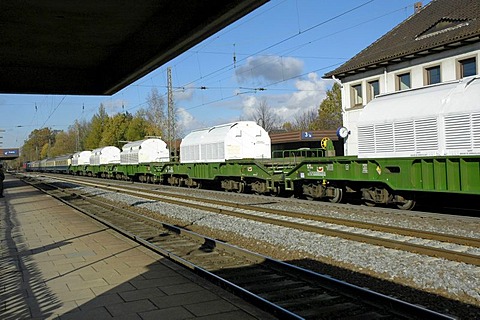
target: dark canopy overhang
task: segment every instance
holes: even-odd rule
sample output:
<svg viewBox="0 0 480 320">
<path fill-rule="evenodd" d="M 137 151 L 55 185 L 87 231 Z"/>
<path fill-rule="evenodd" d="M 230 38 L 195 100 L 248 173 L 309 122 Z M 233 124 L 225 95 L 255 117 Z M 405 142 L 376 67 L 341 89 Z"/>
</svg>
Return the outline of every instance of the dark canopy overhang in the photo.
<svg viewBox="0 0 480 320">
<path fill-rule="evenodd" d="M 263 4 L 269 0 L 139 0 L 135 1 L 121 0 L 84 0 L 80 1 L 64 0 L 28 0 L 24 1 L 0 1 L 0 93 L 72 94 L 87 95 L 111 95 L 152 71 Z"/>
</svg>

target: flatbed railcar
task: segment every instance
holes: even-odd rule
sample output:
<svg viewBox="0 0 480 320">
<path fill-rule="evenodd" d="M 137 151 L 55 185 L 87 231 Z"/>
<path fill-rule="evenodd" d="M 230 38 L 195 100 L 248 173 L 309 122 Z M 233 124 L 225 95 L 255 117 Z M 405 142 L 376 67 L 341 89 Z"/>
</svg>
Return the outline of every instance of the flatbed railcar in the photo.
<svg viewBox="0 0 480 320">
<path fill-rule="evenodd" d="M 364 203 L 371 206 L 378 204 L 392 204 L 401 209 L 412 209 L 419 197 L 426 196 L 465 195 L 480 196 L 480 156 L 445 156 L 443 157 L 388 158 L 373 158 L 361 159 L 356 157 L 318 158 L 305 159 L 302 163 L 285 175 L 285 181 L 286 189 L 311 199 L 328 199 L 333 202 L 340 202 L 346 192 L 359 194 Z"/>
<path fill-rule="evenodd" d="M 265 160 L 252 159 L 232 160 L 221 162 L 201 163 L 155 162 L 146 164 L 128 165 L 115 164 L 98 166 L 96 177 L 162 184 L 183 187 L 220 189 L 233 192 L 252 192 L 257 194 L 294 196 L 314 200 L 326 200 L 332 202 L 341 202 L 346 195 L 356 195 L 368 205 L 372 206 L 377 204 L 394 205 L 401 209 L 412 209 L 418 197 L 424 195 L 463 195 L 480 196 L 480 156 L 456 156 L 401 158 L 383 158 L 333 157 L 325 156 L 327 150 L 289 150 L 286 154 L 296 154 L 295 157 L 282 157 Z M 29 162 L 26 171 L 60 172 L 49 167 L 43 169 L 39 162 Z M 77 167 L 71 166 L 69 171 L 88 176 L 95 171 L 89 166 L 82 165 Z"/>
<path fill-rule="evenodd" d="M 172 162 L 164 157 L 162 162 L 154 159 L 141 163 L 110 160 L 102 164 L 92 162 L 88 165 L 71 166 L 69 171 L 84 175 L 199 188 L 214 188 L 237 192 L 251 192 L 270 195 L 282 194 L 341 203 L 345 195 L 356 196 L 368 205 L 394 205 L 401 209 L 412 209 L 418 199 L 424 196 L 472 196 L 478 201 L 480 194 L 480 76 L 474 76 L 455 81 L 378 96 L 364 107 L 357 122 L 354 135 L 358 142 L 358 155 L 334 157 L 332 141 L 322 139 L 322 149 L 287 150 L 271 155 L 270 140 L 267 133 L 253 122 L 237 122 L 195 131 L 182 140 L 179 162 Z M 52 171 L 51 158 L 29 164 L 29 171 Z M 341 127 L 338 134 L 347 140 L 350 130 Z"/>
<path fill-rule="evenodd" d="M 242 193 L 245 192 L 253 192 L 261 194 L 279 194 L 282 190 L 282 174 L 279 174 L 277 167 L 269 161 L 262 161 L 254 159 L 245 159 L 241 160 L 227 160 L 223 162 L 181 164 L 183 163 L 167 163 L 160 165 L 154 165 L 154 169 L 158 176 L 160 176 L 159 181 L 164 184 L 168 184 L 174 186 L 182 186 L 194 188 L 200 188 L 205 187 L 209 188 L 222 189 L 226 191 Z"/>
</svg>

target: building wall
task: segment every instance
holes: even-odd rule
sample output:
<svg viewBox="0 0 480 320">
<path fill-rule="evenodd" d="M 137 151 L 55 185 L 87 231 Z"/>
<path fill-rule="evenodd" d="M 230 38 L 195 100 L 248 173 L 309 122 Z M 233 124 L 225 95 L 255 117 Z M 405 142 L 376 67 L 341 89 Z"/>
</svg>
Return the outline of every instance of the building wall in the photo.
<svg viewBox="0 0 480 320">
<path fill-rule="evenodd" d="M 377 68 L 353 75 L 342 79 L 342 93 L 343 123 L 351 132 L 345 143 L 345 155 L 358 155 L 357 122 L 359 117 L 366 104 L 374 98 L 371 84 L 377 81 L 379 94 L 390 93 L 401 90 L 399 82 L 399 75 L 410 73 L 410 88 L 418 88 L 428 85 L 427 69 L 433 67 L 439 66 L 440 72 L 440 82 L 447 82 L 461 78 L 460 65 L 459 61 L 474 58 L 476 66 L 476 74 L 479 74 L 480 64 L 480 42 L 441 52 L 426 55 L 422 57 L 404 61 L 381 68 Z"/>
</svg>

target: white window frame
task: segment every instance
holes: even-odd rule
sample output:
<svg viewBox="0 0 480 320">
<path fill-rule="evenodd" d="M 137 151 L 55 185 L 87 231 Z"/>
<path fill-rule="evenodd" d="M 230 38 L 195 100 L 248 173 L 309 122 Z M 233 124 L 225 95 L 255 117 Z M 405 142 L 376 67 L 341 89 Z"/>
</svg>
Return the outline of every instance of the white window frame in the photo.
<svg viewBox="0 0 480 320">
<path fill-rule="evenodd" d="M 473 60 L 475 63 L 475 73 L 472 75 L 477 75 L 478 73 L 478 60 L 476 56 L 469 56 L 471 57 L 467 57 L 460 59 L 457 60 L 457 78 L 460 79 L 464 78 L 465 77 L 464 66 L 466 65 L 463 63 L 469 60 Z"/>
<path fill-rule="evenodd" d="M 376 96 L 380 94 L 380 79 L 373 79 L 369 81 L 367 81 L 367 102 L 369 102 L 375 98 Z M 375 95 L 373 83 L 377 83 L 378 85 L 378 93 L 376 94 Z"/>
<path fill-rule="evenodd" d="M 406 90 L 411 88 L 412 86 L 411 72 L 410 71 L 408 72 L 403 72 L 396 75 L 396 91 Z M 402 81 L 403 76 L 405 76 L 408 75 L 408 78 L 409 82 L 408 86 L 404 85 L 404 84 Z"/>
<path fill-rule="evenodd" d="M 425 67 L 424 70 L 424 84 L 427 85 L 435 84 L 443 82 L 442 81 L 442 74 L 441 65 L 431 65 L 433 66 Z M 431 70 L 435 70 L 433 69 L 438 69 L 439 71 L 439 81 L 437 82 L 432 82 L 431 79 Z"/>
<path fill-rule="evenodd" d="M 351 106 L 354 107 L 362 106 L 363 104 L 363 91 L 362 93 L 363 88 L 362 83 L 358 83 L 350 86 L 351 90 L 350 89 L 351 95 Z"/>
</svg>

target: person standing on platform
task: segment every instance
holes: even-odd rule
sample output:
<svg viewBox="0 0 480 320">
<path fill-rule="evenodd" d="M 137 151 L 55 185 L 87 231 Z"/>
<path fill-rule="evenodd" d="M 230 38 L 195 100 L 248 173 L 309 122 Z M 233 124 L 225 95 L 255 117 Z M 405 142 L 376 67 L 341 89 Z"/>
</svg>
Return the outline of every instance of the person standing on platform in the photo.
<svg viewBox="0 0 480 320">
<path fill-rule="evenodd" d="M 4 197 L 3 192 L 3 182 L 5 178 L 5 175 L 3 170 L 3 166 L 4 165 L 0 164 L 0 198 L 3 198 Z"/>
</svg>

